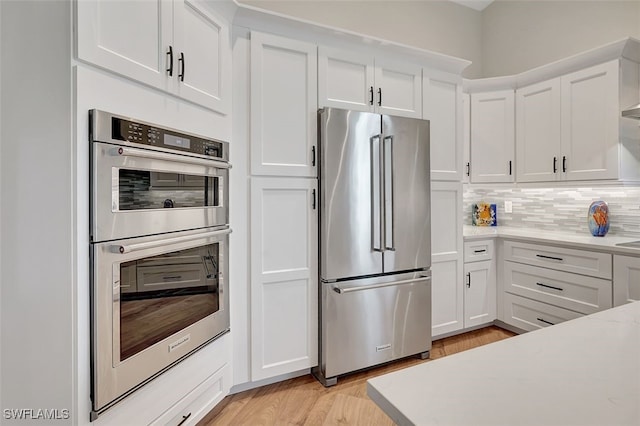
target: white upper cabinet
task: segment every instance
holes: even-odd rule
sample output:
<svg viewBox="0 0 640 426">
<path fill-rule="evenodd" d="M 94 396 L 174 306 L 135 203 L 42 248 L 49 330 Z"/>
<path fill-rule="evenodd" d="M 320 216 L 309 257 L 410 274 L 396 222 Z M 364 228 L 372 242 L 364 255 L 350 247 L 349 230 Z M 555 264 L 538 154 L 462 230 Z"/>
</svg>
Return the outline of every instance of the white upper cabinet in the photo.
<svg viewBox="0 0 640 426">
<path fill-rule="evenodd" d="M 563 167 L 567 180 L 607 179 L 618 178 L 619 141 L 618 128 L 620 117 L 620 107 L 618 97 L 618 85 L 619 61 L 616 60 L 566 75 L 561 78 L 562 101 L 561 106 Z"/>
<path fill-rule="evenodd" d="M 560 77 L 552 80 L 517 89 L 516 94 L 516 139 L 517 171 L 516 175 L 519 182 L 557 180 L 562 174 L 562 156 L 560 148 L 561 131 L 560 118 Z"/>
<path fill-rule="evenodd" d="M 431 176 L 432 180 L 444 180 L 461 181 L 463 173 L 462 169 L 463 137 L 462 114 L 462 90 L 460 76 L 430 71 L 428 76 L 426 69 L 423 78 L 423 118 L 430 121 L 430 152 Z"/>
<path fill-rule="evenodd" d="M 630 70 L 630 80 L 635 82 L 629 89 L 622 85 L 622 71 L 620 61 L 614 60 L 559 77 L 521 88 L 516 91 L 516 127 L 517 181 L 595 180 L 606 179 L 638 179 L 637 135 L 631 135 L 624 149 L 625 139 L 621 131 L 620 107 L 625 103 L 619 98 L 626 96 L 625 91 L 637 92 L 638 69 L 629 62 L 622 63 Z"/>
<path fill-rule="evenodd" d="M 412 64 L 355 52 L 321 46 L 318 51 L 318 67 L 319 75 L 318 90 L 320 107 L 330 107 L 416 118 L 422 118 L 422 70 L 420 66 Z"/>
<path fill-rule="evenodd" d="M 231 48 L 229 38 L 229 26 L 227 22 L 198 0 L 166 0 L 127 2 L 103 0 L 77 1 L 77 39 L 78 59 L 85 61 L 196 103 L 226 115 L 230 109 Z"/>
<path fill-rule="evenodd" d="M 463 112 L 463 179 L 463 183 L 470 183 L 470 169 L 471 165 L 470 152 L 471 136 L 470 132 L 471 120 L 471 105 L 470 94 L 464 93 L 462 98 Z"/>
<path fill-rule="evenodd" d="M 513 182 L 515 177 L 514 170 L 514 114 L 514 90 L 502 90 L 489 92 L 471 94 L 471 182 Z"/>
<path fill-rule="evenodd" d="M 316 46 L 305 42 L 253 31 L 251 35 L 251 96 L 251 175 L 315 177 L 316 173 L 317 103 L 317 61 Z"/>
</svg>

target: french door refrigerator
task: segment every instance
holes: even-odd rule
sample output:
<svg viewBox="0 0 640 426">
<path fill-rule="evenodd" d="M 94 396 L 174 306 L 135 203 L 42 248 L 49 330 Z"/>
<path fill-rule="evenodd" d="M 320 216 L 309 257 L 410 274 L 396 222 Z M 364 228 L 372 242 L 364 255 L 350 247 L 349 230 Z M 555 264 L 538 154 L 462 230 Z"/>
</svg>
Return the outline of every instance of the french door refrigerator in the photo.
<svg viewBox="0 0 640 426">
<path fill-rule="evenodd" d="M 431 283 L 429 131 L 429 121 L 330 108 L 319 110 L 320 163 L 319 168 L 320 274 L 319 299 L 319 365 L 312 371 L 326 387 L 337 383 L 337 376 L 414 354 L 427 358 L 431 347 Z"/>
</svg>

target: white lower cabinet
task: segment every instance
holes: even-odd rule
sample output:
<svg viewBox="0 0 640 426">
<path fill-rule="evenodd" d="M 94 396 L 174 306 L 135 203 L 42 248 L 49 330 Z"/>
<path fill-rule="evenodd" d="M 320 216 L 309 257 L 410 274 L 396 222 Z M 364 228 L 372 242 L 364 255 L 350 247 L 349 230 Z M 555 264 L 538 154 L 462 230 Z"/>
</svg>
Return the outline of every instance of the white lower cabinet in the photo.
<svg viewBox="0 0 640 426">
<path fill-rule="evenodd" d="M 432 333 L 433 339 L 463 329 L 463 289 L 461 285 L 463 268 L 462 213 L 462 184 L 457 182 L 438 182 L 434 181 L 431 185 L 431 234 L 432 256 Z"/>
<path fill-rule="evenodd" d="M 613 305 L 618 306 L 640 300 L 640 257 L 636 257 L 620 255 L 613 255 Z"/>
<path fill-rule="evenodd" d="M 466 242 L 464 246 L 464 257 L 465 259 L 464 270 L 465 279 L 464 284 L 464 328 L 468 328 L 490 323 L 496 319 L 496 277 L 495 268 L 496 262 L 493 255 L 493 241 L 489 241 Z"/>
<path fill-rule="evenodd" d="M 251 182 L 251 337 L 251 380 L 256 381 L 309 368 L 317 364 L 317 321 L 318 273 L 317 269 L 318 219 L 316 206 L 317 180 L 304 178 L 286 178 L 252 177 Z"/>
<path fill-rule="evenodd" d="M 529 331 L 555 324 L 612 307 L 612 258 L 611 254 L 571 248 L 506 240 L 503 244 L 504 261 L 502 266 L 503 294 L 502 302 L 503 314 L 501 319 L 506 323 L 522 330 Z"/>
</svg>

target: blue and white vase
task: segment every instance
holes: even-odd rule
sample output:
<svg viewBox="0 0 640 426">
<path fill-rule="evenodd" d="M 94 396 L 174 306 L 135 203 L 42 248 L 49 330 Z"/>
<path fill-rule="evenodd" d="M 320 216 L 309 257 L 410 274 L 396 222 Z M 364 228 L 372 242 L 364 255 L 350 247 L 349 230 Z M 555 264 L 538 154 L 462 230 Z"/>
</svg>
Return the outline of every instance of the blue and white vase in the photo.
<svg viewBox="0 0 640 426">
<path fill-rule="evenodd" d="M 593 236 L 605 236 L 609 229 L 609 216 L 608 205 L 603 201 L 593 201 L 589 207 L 588 214 L 588 221 L 589 229 Z"/>
</svg>

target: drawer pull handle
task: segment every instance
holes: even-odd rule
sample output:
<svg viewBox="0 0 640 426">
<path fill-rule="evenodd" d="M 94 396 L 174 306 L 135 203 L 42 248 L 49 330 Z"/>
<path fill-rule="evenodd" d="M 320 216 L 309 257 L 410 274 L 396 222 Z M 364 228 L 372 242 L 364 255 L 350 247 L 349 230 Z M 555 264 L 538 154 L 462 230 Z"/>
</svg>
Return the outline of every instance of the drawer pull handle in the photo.
<svg viewBox="0 0 640 426">
<path fill-rule="evenodd" d="M 543 255 L 539 254 L 536 254 L 536 257 L 552 260 L 561 261 L 563 261 L 563 258 L 556 257 Z"/>
<path fill-rule="evenodd" d="M 480 249 L 482 250 L 474 250 L 474 253 L 484 253 L 488 250 L 484 249 Z"/>
<path fill-rule="evenodd" d="M 182 416 L 182 421 L 176 426 L 179 426 L 186 422 L 186 420 L 190 417 L 192 413 L 191 412 L 187 414 Z"/>
<path fill-rule="evenodd" d="M 549 325 L 554 325 L 556 324 L 549 321 L 545 320 L 541 318 L 535 318 L 539 321 L 545 323 Z"/>
<path fill-rule="evenodd" d="M 548 288 L 560 291 L 564 291 L 563 290 L 562 288 L 549 285 L 542 283 L 537 282 L 536 284 L 539 286 Z"/>
</svg>

